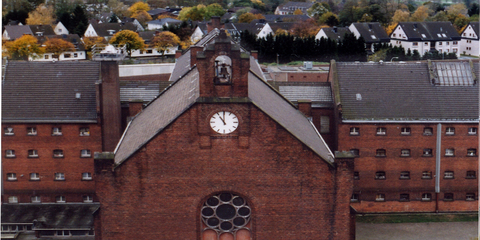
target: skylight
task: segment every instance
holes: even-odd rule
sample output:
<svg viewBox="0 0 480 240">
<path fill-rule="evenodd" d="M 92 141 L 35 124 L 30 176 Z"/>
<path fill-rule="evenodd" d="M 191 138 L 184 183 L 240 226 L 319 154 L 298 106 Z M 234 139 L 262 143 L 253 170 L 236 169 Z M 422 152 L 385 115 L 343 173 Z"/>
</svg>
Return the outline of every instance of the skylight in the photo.
<svg viewBox="0 0 480 240">
<path fill-rule="evenodd" d="M 422 36 L 422 38 L 426 38 L 426 35 L 425 34 L 421 34 Z"/>
<path fill-rule="evenodd" d="M 467 62 L 433 62 L 432 68 L 434 75 L 433 84 L 443 86 L 473 86 L 475 83 L 474 74 L 472 74 L 472 70 L 470 64 Z"/>
</svg>

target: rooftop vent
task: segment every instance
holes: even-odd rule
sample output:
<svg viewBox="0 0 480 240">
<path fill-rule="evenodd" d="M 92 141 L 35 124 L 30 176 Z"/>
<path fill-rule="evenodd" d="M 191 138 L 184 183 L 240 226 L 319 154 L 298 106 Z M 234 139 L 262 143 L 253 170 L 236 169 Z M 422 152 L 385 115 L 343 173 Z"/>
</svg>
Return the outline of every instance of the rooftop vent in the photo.
<svg viewBox="0 0 480 240">
<path fill-rule="evenodd" d="M 305 63 L 304 61 L 303 67 L 307 70 L 311 70 L 313 67 L 313 63 L 310 61 L 306 61 Z"/>
<path fill-rule="evenodd" d="M 76 99 L 80 99 L 81 97 L 81 93 L 75 93 L 75 97 Z"/>
<path fill-rule="evenodd" d="M 360 93 L 357 93 L 356 96 L 356 100 L 362 100 L 362 97 Z"/>
</svg>

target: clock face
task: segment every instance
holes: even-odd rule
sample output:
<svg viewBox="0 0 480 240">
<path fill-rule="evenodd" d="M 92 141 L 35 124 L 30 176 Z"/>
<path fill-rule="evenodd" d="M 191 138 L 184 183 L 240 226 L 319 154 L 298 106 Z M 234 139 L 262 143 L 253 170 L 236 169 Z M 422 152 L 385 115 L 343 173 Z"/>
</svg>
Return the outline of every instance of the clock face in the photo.
<svg viewBox="0 0 480 240">
<path fill-rule="evenodd" d="M 218 133 L 223 134 L 228 134 L 233 132 L 237 129 L 238 125 L 239 124 L 238 119 L 235 114 L 232 113 L 227 111 L 221 111 L 216 113 L 211 117 L 210 121 L 210 125 L 213 130 Z"/>
</svg>

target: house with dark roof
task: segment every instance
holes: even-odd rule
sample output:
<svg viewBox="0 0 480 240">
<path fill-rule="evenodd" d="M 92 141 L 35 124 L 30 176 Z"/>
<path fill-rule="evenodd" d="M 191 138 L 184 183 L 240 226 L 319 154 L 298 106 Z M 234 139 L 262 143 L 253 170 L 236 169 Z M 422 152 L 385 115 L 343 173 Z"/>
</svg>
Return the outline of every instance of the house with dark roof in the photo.
<svg viewBox="0 0 480 240">
<path fill-rule="evenodd" d="M 51 25 L 6 25 L 2 36 L 6 40 L 15 40 L 20 37 L 24 35 L 40 36 L 49 35 L 54 35 L 56 34 Z"/>
<path fill-rule="evenodd" d="M 479 22 L 470 22 L 464 29 L 460 35 L 461 35 L 460 45 L 460 49 L 461 53 L 467 55 L 480 56 L 480 46 L 479 37 L 480 31 Z"/>
<path fill-rule="evenodd" d="M 152 46 L 150 46 L 150 43 L 154 37 L 158 34 L 162 32 L 163 31 L 155 30 L 149 30 L 151 31 L 146 31 L 140 32 L 138 33 L 140 37 L 144 40 L 145 45 L 146 45 L 144 49 L 142 49 L 132 50 L 130 57 L 137 57 L 135 58 L 143 57 L 147 58 L 152 57 L 157 57 L 171 55 L 175 55 L 175 53 L 178 48 L 178 46 L 174 46 L 170 47 L 165 51 L 163 52 L 159 51 Z"/>
<path fill-rule="evenodd" d="M 334 27 L 330 28 L 324 28 L 320 29 L 318 33 L 316 34 L 315 39 L 319 40 L 322 38 L 333 40 L 337 42 L 338 43 L 342 41 L 343 41 L 345 34 L 347 34 L 351 33 L 350 29 L 347 27 Z"/>
<path fill-rule="evenodd" d="M 364 22 L 360 23 L 352 23 L 349 27 L 350 32 L 352 32 L 358 40 L 362 36 L 364 40 L 367 53 L 372 53 L 375 51 L 374 44 L 382 43 L 386 43 L 390 42 L 390 38 L 380 23 L 376 22 Z"/>
<path fill-rule="evenodd" d="M 54 30 L 55 34 L 60 35 L 65 34 L 69 34 L 69 32 L 67 28 L 59 21 L 55 26 Z"/>
<path fill-rule="evenodd" d="M 300 9 L 305 16 L 307 14 L 307 10 L 313 6 L 314 2 L 287 2 L 287 3 L 279 5 L 276 9 L 274 13 L 276 15 L 293 15 L 295 11 L 295 10 Z"/>
<path fill-rule="evenodd" d="M 84 34 L 84 37 L 102 37 L 106 39 L 108 41 L 114 34 L 123 30 L 128 30 L 136 32 L 138 31 L 138 27 L 134 24 L 130 22 L 126 22 L 128 23 L 90 23 L 86 30 Z"/>
<path fill-rule="evenodd" d="M 65 34 L 61 35 L 49 35 L 38 37 L 37 38 L 40 45 L 44 46 L 44 43 L 50 39 L 57 38 L 69 42 L 73 44 L 75 48 L 71 51 L 67 51 L 62 53 L 58 56 L 56 56 L 52 53 L 43 53 L 42 56 L 38 56 L 38 58 L 30 58 L 29 61 L 53 61 L 57 60 L 61 61 L 80 60 L 85 60 L 87 55 L 85 49 L 84 45 L 80 37 L 76 34 Z"/>
<path fill-rule="evenodd" d="M 399 22 L 390 35 L 390 41 L 393 46 L 402 46 L 407 53 L 409 49 L 413 53 L 414 50 L 418 51 L 420 55 L 423 55 L 427 52 L 437 51 L 439 53 L 455 53 L 458 57 L 460 53 L 460 47 L 459 43 L 461 38 L 451 22 Z"/>
<path fill-rule="evenodd" d="M 182 21 L 180 20 L 175 19 L 171 18 L 161 18 L 163 19 L 159 19 L 147 22 L 147 28 L 148 30 L 152 30 L 163 29 L 164 26 L 167 27 L 170 25 L 177 25 L 182 23 Z"/>
<path fill-rule="evenodd" d="M 478 158 L 479 94 L 478 77 L 480 73 L 478 61 L 474 62 L 463 61 L 407 63 L 344 63 L 332 61 L 330 75 L 332 85 L 337 122 L 338 151 L 350 151 L 356 155 L 354 175 L 354 189 L 351 206 L 361 213 L 422 212 L 466 212 L 478 210 Z"/>
<path fill-rule="evenodd" d="M 306 15 L 278 15 L 266 14 L 265 16 L 264 14 L 265 20 L 265 21 L 269 23 L 284 22 L 296 22 L 305 21 L 309 19 L 310 19 L 310 17 Z"/>
<path fill-rule="evenodd" d="M 312 122 L 306 117 L 302 107 L 298 108 L 280 94 L 263 79 L 261 70 L 256 60 L 230 39 L 225 32 L 217 29 L 212 31 L 178 58 L 170 79 L 171 85 L 153 100 L 130 121 L 114 152 L 98 154 L 95 159 L 97 195 L 101 204 L 94 221 L 101 223 L 96 231 L 104 239 L 149 239 L 168 236 L 183 239 L 244 239 L 282 239 L 287 238 L 318 239 L 354 239 L 354 225 L 351 221 L 350 197 L 352 192 L 353 170 L 353 156 L 350 152 L 336 153 L 331 152 Z M 149 231 L 136 231 L 146 227 Z"/>
</svg>

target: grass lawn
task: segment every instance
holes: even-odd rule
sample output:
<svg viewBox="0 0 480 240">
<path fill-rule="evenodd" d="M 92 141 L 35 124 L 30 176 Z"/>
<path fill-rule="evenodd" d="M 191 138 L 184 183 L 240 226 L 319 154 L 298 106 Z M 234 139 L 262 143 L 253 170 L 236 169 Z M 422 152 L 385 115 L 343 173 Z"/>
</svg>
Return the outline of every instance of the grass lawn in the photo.
<svg viewBox="0 0 480 240">
<path fill-rule="evenodd" d="M 364 214 L 356 216 L 356 221 L 363 223 L 410 223 L 433 222 L 467 222 L 478 221 L 478 213 L 463 213 L 451 214 L 441 213 L 437 214 L 433 213 L 424 213 L 422 214 Z"/>
</svg>

